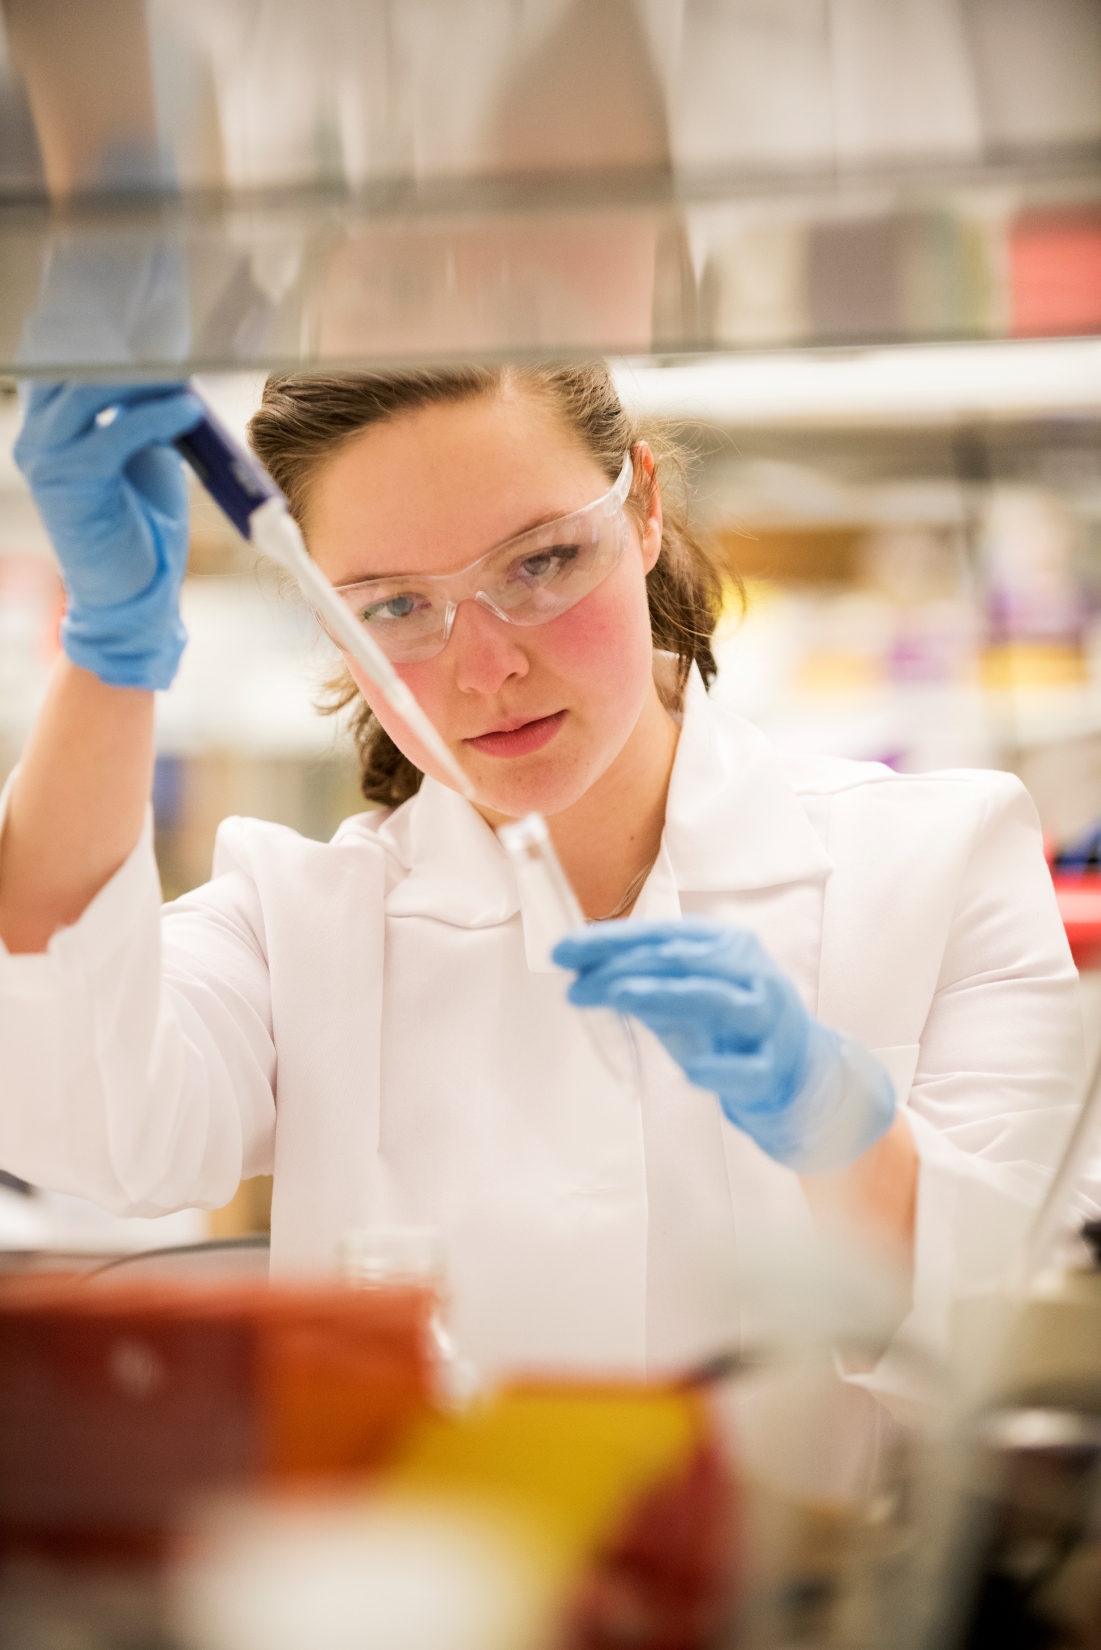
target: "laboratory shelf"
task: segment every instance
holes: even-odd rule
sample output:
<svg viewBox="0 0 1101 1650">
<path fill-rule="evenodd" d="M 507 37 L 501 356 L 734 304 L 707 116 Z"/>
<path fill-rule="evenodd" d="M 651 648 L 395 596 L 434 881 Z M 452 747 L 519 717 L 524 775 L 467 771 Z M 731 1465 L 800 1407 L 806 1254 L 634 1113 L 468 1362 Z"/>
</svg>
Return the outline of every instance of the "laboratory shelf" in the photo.
<svg viewBox="0 0 1101 1650">
<path fill-rule="evenodd" d="M 1056 163 L 676 178 L 668 171 L 406 185 L 82 198 L 68 202 L 0 199 L 0 371 L 140 375 L 254 368 L 349 368 L 412 363 L 610 354 L 674 359 L 714 351 L 816 349 L 917 342 L 1085 335 L 1101 330 L 1101 149 Z"/>
<path fill-rule="evenodd" d="M 134 374 L 257 367 L 350 367 L 407 362 L 843 346 L 908 341 L 1083 335 L 1101 331 L 1101 13 L 1087 0 L 1006 6 L 1002 0 L 948 0 L 936 6 L 857 0 L 761 9 L 735 0 L 564 0 L 536 6 L 509 0 L 317 0 L 308 8 L 289 0 L 119 0 L 95 9 L 63 0 L 4 0 L 0 31 L 0 371 Z"/>
</svg>

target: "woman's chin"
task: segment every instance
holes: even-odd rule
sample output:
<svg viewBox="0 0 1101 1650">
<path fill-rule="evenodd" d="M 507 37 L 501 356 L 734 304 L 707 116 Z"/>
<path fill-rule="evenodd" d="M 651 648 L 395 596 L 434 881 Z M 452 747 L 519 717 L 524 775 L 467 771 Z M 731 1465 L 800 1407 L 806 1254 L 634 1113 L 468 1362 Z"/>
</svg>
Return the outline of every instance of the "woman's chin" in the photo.
<svg viewBox="0 0 1101 1650">
<path fill-rule="evenodd" d="M 474 785 L 476 793 L 475 803 L 480 809 L 505 818 L 519 818 L 534 812 L 549 816 L 562 812 L 579 801 L 590 787 L 594 776 L 580 774 L 575 765 L 534 760 L 498 761 L 481 759 L 462 763 Z"/>
</svg>

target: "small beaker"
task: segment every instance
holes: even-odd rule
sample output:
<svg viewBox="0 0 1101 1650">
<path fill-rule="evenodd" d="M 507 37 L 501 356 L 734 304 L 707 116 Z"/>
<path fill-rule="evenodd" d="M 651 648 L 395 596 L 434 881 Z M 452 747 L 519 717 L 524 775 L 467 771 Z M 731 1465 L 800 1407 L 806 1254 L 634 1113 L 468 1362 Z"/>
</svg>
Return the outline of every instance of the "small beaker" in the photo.
<svg viewBox="0 0 1101 1650">
<path fill-rule="evenodd" d="M 436 1396 L 448 1408 L 464 1409 L 480 1388 L 480 1378 L 474 1364 L 460 1354 L 446 1320 L 448 1296 L 444 1249 L 440 1233 L 435 1227 L 408 1225 L 383 1225 L 348 1229 L 340 1244 L 341 1273 L 350 1285 L 360 1288 L 413 1286 L 432 1287 L 437 1301 L 430 1320 L 431 1351 L 436 1369 Z"/>
</svg>

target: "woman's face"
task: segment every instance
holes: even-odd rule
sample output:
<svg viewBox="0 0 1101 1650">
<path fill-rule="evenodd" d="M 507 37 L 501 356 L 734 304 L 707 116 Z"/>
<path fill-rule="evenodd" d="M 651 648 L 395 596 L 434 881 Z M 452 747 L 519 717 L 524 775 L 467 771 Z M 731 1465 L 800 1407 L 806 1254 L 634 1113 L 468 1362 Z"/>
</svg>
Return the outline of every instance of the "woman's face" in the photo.
<svg viewBox="0 0 1101 1650">
<path fill-rule="evenodd" d="M 460 603 L 447 644 L 436 657 L 396 667 L 474 784 L 482 808 L 512 818 L 534 810 L 551 816 L 578 801 L 622 754 L 646 706 L 656 698 L 645 578 L 660 550 L 661 518 L 657 489 L 642 533 L 631 518 L 626 549 L 612 573 L 576 605 L 544 625 L 510 625 L 471 599 Z M 346 444 L 320 470 L 310 488 L 306 529 L 311 553 L 333 584 L 393 574 L 456 573 L 506 539 L 592 503 L 610 489 L 611 481 L 551 406 L 520 389 L 416 411 L 372 427 Z M 405 728 L 353 665 L 353 673 L 387 733 L 421 767 L 425 760 Z M 652 460 L 644 447 L 635 460 L 652 470 Z"/>
</svg>

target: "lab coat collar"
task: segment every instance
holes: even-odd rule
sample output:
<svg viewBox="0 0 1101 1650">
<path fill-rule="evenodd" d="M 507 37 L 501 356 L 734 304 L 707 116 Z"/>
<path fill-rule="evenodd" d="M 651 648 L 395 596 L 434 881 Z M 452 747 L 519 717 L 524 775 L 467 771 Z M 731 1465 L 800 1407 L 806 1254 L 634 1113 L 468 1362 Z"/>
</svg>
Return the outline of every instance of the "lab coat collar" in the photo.
<svg viewBox="0 0 1101 1650">
<path fill-rule="evenodd" d="M 679 915 L 679 892 L 739 891 L 764 889 L 806 880 L 823 880 L 833 867 L 827 854 L 768 741 L 758 730 L 710 700 L 698 671 L 693 669 L 686 689 L 682 727 L 670 783 L 663 845 L 635 914 L 648 917 Z M 398 864 L 385 905 L 389 916 L 427 916 L 459 927 L 480 928 L 506 922 L 521 908 L 515 882 L 496 835 L 465 800 L 428 777 L 417 794 L 379 827 L 379 835 Z"/>
<path fill-rule="evenodd" d="M 426 776 L 417 795 L 397 810 L 379 829 L 379 835 L 401 870 L 386 899 L 386 915 L 431 917 L 454 926 L 473 928 L 491 927 L 508 921 L 520 908 L 516 882 L 495 833 L 471 805 L 453 791 Z"/>
<path fill-rule="evenodd" d="M 677 888 L 682 892 L 737 892 L 777 887 L 800 881 L 825 879 L 833 865 L 772 746 L 760 731 L 710 699 L 697 669 L 693 667 L 685 692 L 683 723 L 670 783 L 663 840 Z"/>
</svg>

